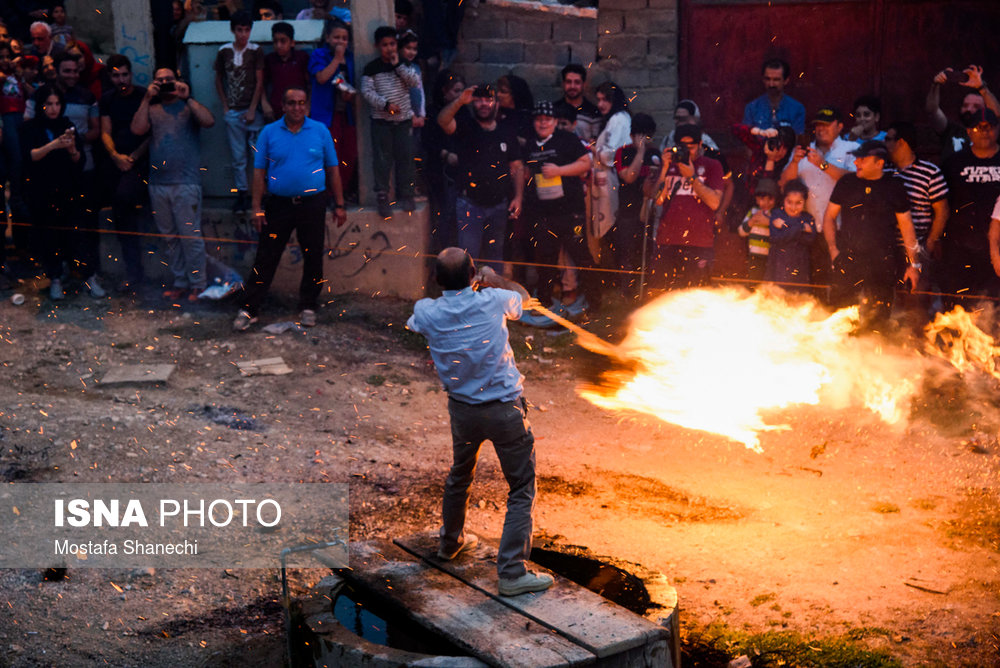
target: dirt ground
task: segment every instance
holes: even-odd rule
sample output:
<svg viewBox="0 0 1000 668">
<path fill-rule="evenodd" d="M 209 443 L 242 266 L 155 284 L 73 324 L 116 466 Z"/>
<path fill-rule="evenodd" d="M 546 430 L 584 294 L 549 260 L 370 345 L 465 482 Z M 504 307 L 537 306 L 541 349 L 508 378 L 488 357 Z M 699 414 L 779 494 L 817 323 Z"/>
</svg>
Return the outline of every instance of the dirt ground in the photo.
<svg viewBox="0 0 1000 668">
<path fill-rule="evenodd" d="M 640 416 L 611 414 L 578 398 L 575 387 L 601 364 L 569 339 L 515 325 L 512 332 L 537 440 L 539 481 L 536 529 L 664 573 L 678 590 L 684 634 L 696 633 L 714 622 L 753 632 L 792 630 L 808 636 L 847 636 L 890 654 L 905 665 L 999 665 L 1000 606 L 997 412 L 993 381 L 950 382 L 925 391 L 908 426 L 897 430 L 857 412 L 807 408 L 784 413 L 793 430 L 765 434 L 761 455 L 725 439 Z M 5 482 L 212 482 L 350 482 L 351 540 L 435 530 L 443 478 L 451 456 L 445 401 L 421 339 L 403 329 L 412 304 L 396 300 L 344 297 L 320 312 L 320 325 L 306 332 L 233 334 L 229 327 L 234 309 L 228 305 L 179 308 L 157 302 L 71 297 L 56 307 L 30 289 L 25 306 L 0 303 L 0 475 Z M 46 582 L 36 570 L 0 570 L 0 665 L 233 666 L 280 665 L 285 649 L 278 573 L 267 570 L 159 570 L 154 573 L 71 568 L 64 581 Z M 486 536 L 499 537 L 505 486 L 494 454 L 486 448 L 474 489 L 468 529 Z M 115 365 L 138 363 L 176 363 L 176 371 L 164 386 L 102 387 L 94 382 Z M 288 376 L 241 377 L 234 365 L 242 360 L 282 356 L 294 372 Z M 233 407 L 257 420 L 258 431 L 228 429 L 205 418 L 204 406 Z M 325 573 L 319 569 L 293 572 L 293 588 L 301 593 Z M 274 303 L 264 312 L 264 324 L 291 317 L 287 305 Z"/>
</svg>

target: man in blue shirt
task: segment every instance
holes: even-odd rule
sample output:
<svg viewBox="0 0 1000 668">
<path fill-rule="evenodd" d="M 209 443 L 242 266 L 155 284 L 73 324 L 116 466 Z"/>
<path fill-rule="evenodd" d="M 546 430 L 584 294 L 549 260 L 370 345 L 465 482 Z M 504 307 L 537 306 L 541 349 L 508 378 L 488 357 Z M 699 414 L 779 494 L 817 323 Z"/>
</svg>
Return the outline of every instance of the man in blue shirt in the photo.
<svg viewBox="0 0 1000 668">
<path fill-rule="evenodd" d="M 329 131 L 320 123 L 306 117 L 309 97 L 302 88 L 288 88 L 283 97 L 283 117 L 262 130 L 257 139 L 252 190 L 252 220 L 259 233 L 258 249 L 253 268 L 247 278 L 243 306 L 233 323 L 234 330 L 244 331 L 257 322 L 259 307 L 269 287 L 291 233 L 295 231 L 303 256 L 303 271 L 299 294 L 299 323 L 308 327 L 316 325 L 316 311 L 323 280 L 323 259 L 327 198 L 331 193 L 336 204 L 335 213 L 338 228 L 347 222 L 336 152 Z M 268 195 L 265 211 L 262 207 L 265 191 Z"/>
<path fill-rule="evenodd" d="M 803 134 L 805 130 L 805 109 L 801 103 L 784 94 L 784 90 L 790 80 L 790 66 L 784 60 L 772 59 L 764 62 L 762 69 L 762 79 L 766 93 L 747 104 L 744 111 L 743 125 L 765 129 L 788 125 L 792 127 L 797 134 Z"/>
<path fill-rule="evenodd" d="M 525 563 L 530 553 L 535 487 L 535 463 L 534 440 L 526 415 L 527 407 L 522 395 L 523 377 L 517 370 L 508 337 L 507 319 L 519 319 L 528 293 L 521 285 L 497 275 L 488 265 L 477 274 L 470 254 L 453 246 L 442 251 L 436 259 L 436 278 L 444 293 L 438 299 L 419 299 L 406 327 L 425 336 L 439 376 L 449 396 L 448 406 L 453 440 L 453 463 L 445 485 L 438 557 L 446 562 L 475 549 L 479 539 L 464 529 L 470 486 L 473 480 L 480 447 L 485 440 L 492 441 L 510 490 L 497 559 L 500 595 L 509 596 L 545 590 L 553 584 L 552 576 L 528 572 Z"/>
</svg>

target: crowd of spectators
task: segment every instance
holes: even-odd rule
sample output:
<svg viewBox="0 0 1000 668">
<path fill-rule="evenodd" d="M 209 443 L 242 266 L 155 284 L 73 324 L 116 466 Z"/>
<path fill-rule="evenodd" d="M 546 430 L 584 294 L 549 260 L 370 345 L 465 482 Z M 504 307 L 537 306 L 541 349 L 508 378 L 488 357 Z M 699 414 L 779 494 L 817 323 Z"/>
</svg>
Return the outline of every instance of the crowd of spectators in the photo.
<svg viewBox="0 0 1000 668">
<path fill-rule="evenodd" d="M 808 109 L 784 92 L 791 78 L 788 63 L 769 59 L 760 69 L 764 94 L 749 102 L 731 132 L 746 148 L 746 169 L 734 174 L 714 139 L 703 132 L 697 101 L 681 100 L 674 109 L 673 127 L 655 144 L 656 124 L 647 114 L 633 114 L 625 90 L 608 80 L 588 90 L 587 67 L 570 63 L 561 72 L 562 96 L 552 101 L 537 98 L 525 80 L 511 73 L 491 82 L 467 82 L 449 67 L 457 21 L 448 3 L 424 2 L 426 40 L 414 30 L 412 3 L 396 0 L 396 23 L 373 31 L 377 57 L 355 67 L 348 2 L 315 0 L 294 18 L 324 20 L 321 44 L 309 53 L 299 50 L 278 1 L 256 2 L 252 13 L 231 0 L 207 8 L 197 0 L 175 1 L 171 29 L 178 45 L 191 21 L 227 17 L 234 39 L 220 48 L 213 66 L 221 119 L 192 96 L 181 53 L 174 66 L 158 68 L 149 89 L 133 84 L 129 59 L 117 54 L 100 64 L 75 34 L 63 5 L 56 4 L 28 23 L 22 17 L 0 26 L 0 110 L 2 133 L 0 178 L 14 225 L 15 246 L 50 278 L 49 298 L 63 299 L 66 277 L 76 274 L 93 297 L 105 296 L 97 247 L 98 211 L 109 206 L 122 247 L 119 290 L 134 290 L 144 279 L 137 237 L 143 210 L 152 210 L 174 280 L 163 293 L 172 299 L 198 300 L 215 271 L 201 238 L 198 132 L 221 120 L 227 131 L 234 213 L 246 212 L 255 200 L 248 169 L 262 127 L 284 122 L 288 91 L 303 91 L 309 99 L 309 118 L 328 130 L 337 154 L 321 166 L 338 170 L 337 192 L 326 191 L 331 209 L 357 200 L 358 141 L 370 142 L 377 209 L 383 218 L 414 211 L 418 194 L 427 194 L 434 251 L 454 245 L 532 287 L 545 307 L 575 318 L 597 310 L 604 292 L 634 300 L 649 291 L 705 285 L 712 279 L 718 235 L 723 231 L 747 238 L 746 277 L 816 294 L 835 306 L 858 301 L 874 322 L 889 317 L 897 290 L 908 285 L 930 295 L 922 304 L 929 309 L 946 307 L 974 295 L 1000 297 L 1000 158 L 997 141 L 999 106 L 977 66 L 939 72 L 930 83 L 926 108 L 883 124 L 879 97 L 862 93 L 845 116 L 835 104 Z M 939 160 L 920 159 L 915 122 L 931 125 L 944 146 Z M 968 93 L 953 120 L 940 107 L 940 88 L 957 85 Z M 249 41 L 254 20 L 271 22 L 271 49 Z M 357 113 L 371 117 L 371 137 L 357 137 Z M 529 324 L 548 325 L 548 318 L 527 316 Z"/>
<path fill-rule="evenodd" d="M 745 276 L 751 285 L 768 281 L 788 290 L 813 294 L 833 306 L 860 304 L 864 326 L 881 329 L 890 318 L 899 290 L 916 290 L 927 314 L 975 298 L 1000 298 L 1000 147 L 997 142 L 1000 108 L 977 66 L 938 72 L 929 83 L 926 108 L 883 125 L 879 97 L 860 94 L 845 116 L 835 104 L 809 109 L 785 93 L 791 68 L 782 60 L 767 60 L 760 69 L 764 93 L 746 104 L 743 118 L 730 127 L 747 154 L 728 154 L 729 162 L 748 166 L 736 174 L 702 127 L 697 102 L 681 99 L 674 112 L 674 127 L 654 149 L 655 122 L 646 114 L 632 114 L 623 91 L 609 80 L 594 88 L 594 103 L 587 98 L 586 69 L 573 63 L 562 70 L 563 98 L 529 104 L 532 92 L 504 96 L 518 78 L 508 75 L 495 83 L 477 82 L 470 93 L 461 77 L 445 71 L 432 90 L 441 132 L 426 132 L 424 143 L 434 175 L 429 192 L 438 248 L 456 244 L 482 260 L 513 262 L 512 275 L 535 286 L 536 295 L 548 309 L 573 317 L 598 308 L 599 295 L 613 289 L 625 299 L 641 297 L 645 291 L 704 286 L 716 277 L 715 255 L 720 235 L 735 233 L 746 240 Z M 956 85 L 967 93 L 953 121 L 940 108 L 940 88 Z M 941 141 L 940 159 L 918 158 L 934 149 L 919 143 L 916 122 L 929 123 Z M 551 319 L 527 314 L 528 324 L 549 325 Z M 522 263 L 536 267 L 536 280 L 519 271 Z M 519 138 L 515 147 L 507 138 L 512 131 Z"/>
</svg>

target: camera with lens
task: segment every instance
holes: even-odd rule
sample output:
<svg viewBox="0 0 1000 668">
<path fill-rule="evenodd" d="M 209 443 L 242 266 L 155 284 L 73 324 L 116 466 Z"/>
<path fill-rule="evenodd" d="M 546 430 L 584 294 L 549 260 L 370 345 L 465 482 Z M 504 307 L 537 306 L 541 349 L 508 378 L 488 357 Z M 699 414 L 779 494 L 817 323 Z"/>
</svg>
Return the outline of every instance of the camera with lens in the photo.
<svg viewBox="0 0 1000 668">
<path fill-rule="evenodd" d="M 776 151 L 780 149 L 783 145 L 782 139 L 777 136 L 772 137 L 768 137 L 765 143 L 767 150 L 772 151 Z"/>
<path fill-rule="evenodd" d="M 176 88 L 176 82 L 169 81 L 161 84 L 160 83 L 159 90 L 160 93 L 171 93 L 175 92 Z"/>
<path fill-rule="evenodd" d="M 676 145 L 672 147 L 671 146 L 672 160 L 682 164 L 690 164 L 690 151 L 685 145 Z"/>
</svg>

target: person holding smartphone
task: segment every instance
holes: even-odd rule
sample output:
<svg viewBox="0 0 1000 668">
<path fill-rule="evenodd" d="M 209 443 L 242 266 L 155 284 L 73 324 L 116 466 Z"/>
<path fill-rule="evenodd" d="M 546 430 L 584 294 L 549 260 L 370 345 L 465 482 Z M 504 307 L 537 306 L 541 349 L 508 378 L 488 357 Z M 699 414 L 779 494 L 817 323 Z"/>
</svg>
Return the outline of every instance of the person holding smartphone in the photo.
<svg viewBox="0 0 1000 668">
<path fill-rule="evenodd" d="M 77 230 L 80 213 L 80 195 L 83 166 L 83 146 L 71 120 L 65 116 L 65 97 L 56 87 L 45 86 L 37 91 L 35 99 L 40 112 L 22 127 L 22 148 L 25 153 L 26 177 L 25 183 L 31 217 L 33 246 L 41 259 L 46 276 L 50 279 L 50 298 L 55 301 L 64 299 L 63 276 L 63 262 L 71 257 L 80 235 Z"/>
</svg>

